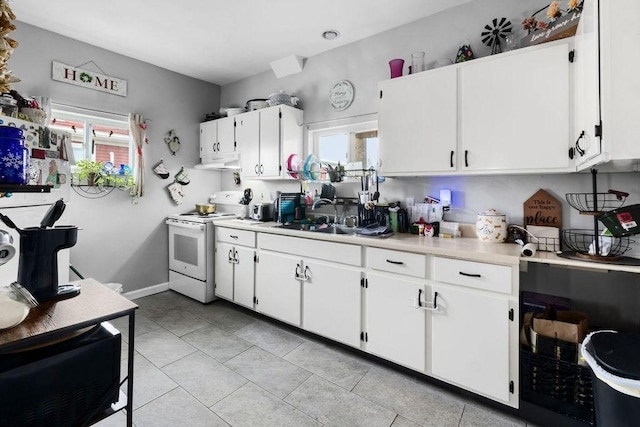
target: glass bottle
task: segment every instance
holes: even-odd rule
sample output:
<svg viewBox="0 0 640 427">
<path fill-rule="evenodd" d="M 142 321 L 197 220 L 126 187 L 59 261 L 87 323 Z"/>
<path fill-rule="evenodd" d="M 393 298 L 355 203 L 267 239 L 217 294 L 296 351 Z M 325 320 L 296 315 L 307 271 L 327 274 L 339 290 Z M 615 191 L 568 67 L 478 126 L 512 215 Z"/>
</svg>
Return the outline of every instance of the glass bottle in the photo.
<svg viewBox="0 0 640 427">
<path fill-rule="evenodd" d="M 411 55 L 412 63 L 412 72 L 413 74 L 418 73 L 425 70 L 425 66 L 424 62 L 425 58 L 425 52 L 416 52 Z"/>
</svg>

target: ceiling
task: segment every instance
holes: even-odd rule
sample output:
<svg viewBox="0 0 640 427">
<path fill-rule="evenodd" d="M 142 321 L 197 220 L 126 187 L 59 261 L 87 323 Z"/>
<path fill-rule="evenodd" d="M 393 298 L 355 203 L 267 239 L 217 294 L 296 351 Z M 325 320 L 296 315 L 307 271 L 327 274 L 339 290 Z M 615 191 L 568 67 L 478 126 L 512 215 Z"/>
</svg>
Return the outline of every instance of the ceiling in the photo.
<svg viewBox="0 0 640 427">
<path fill-rule="evenodd" d="M 10 3 L 17 20 L 185 75 L 216 84 L 223 85 L 270 69 L 269 63 L 295 54 L 306 58 L 405 24 L 462 4 L 471 0 L 234 0 L 230 1 L 208 0 L 169 1 L 165 0 L 110 0 L 106 3 L 81 0 L 18 0 Z M 321 38 L 322 32 L 329 29 L 336 30 L 342 35 L 338 38 L 330 41 Z"/>
</svg>

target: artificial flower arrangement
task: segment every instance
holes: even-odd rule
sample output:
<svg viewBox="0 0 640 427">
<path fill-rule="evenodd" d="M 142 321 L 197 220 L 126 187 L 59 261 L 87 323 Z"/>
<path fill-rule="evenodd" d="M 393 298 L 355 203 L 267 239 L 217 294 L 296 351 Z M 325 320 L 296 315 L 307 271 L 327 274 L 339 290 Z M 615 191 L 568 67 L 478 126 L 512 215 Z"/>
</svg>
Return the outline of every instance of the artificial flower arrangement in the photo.
<svg viewBox="0 0 640 427">
<path fill-rule="evenodd" d="M 549 24 L 543 21 L 538 21 L 535 16 L 546 9 L 547 10 L 546 17 L 552 22 L 563 15 L 563 11 L 560 7 L 560 2 L 556 0 L 552 2 L 548 5 L 532 14 L 530 18 L 525 18 L 522 22 L 523 27 L 530 34 L 535 31 L 548 29 Z M 568 0 L 567 4 L 567 8 L 564 12 L 568 14 L 573 13 L 581 12 L 583 7 L 583 0 Z"/>
<path fill-rule="evenodd" d="M 520 41 L 520 47 L 524 47 L 573 36 L 576 32 L 580 19 L 583 6 L 583 0 L 568 0 L 566 10 L 561 9 L 559 1 L 554 1 L 545 7 L 533 13 L 531 17 L 524 19 L 522 23 L 523 27 L 529 33 Z M 545 10 L 549 22 L 540 21 L 536 19 L 536 15 Z"/>
</svg>

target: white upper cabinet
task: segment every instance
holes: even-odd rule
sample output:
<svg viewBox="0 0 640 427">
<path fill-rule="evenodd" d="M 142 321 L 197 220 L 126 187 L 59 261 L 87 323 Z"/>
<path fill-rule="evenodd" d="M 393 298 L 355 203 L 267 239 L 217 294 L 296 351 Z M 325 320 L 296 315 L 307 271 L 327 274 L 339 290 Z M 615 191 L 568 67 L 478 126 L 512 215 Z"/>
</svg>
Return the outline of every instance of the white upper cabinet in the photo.
<svg viewBox="0 0 640 427">
<path fill-rule="evenodd" d="M 573 164 L 569 156 L 569 148 L 572 144 L 571 65 L 569 61 L 569 41 L 565 40 L 505 53 L 386 81 L 380 83 L 381 98 L 379 110 L 381 160 L 379 169 L 381 174 L 390 176 L 495 173 L 570 172 Z"/>
<path fill-rule="evenodd" d="M 447 67 L 440 69 L 385 81 L 380 83 L 379 135 L 381 140 L 379 169 L 381 174 L 397 176 L 419 174 L 424 171 L 437 172 L 455 171 L 454 157 L 457 139 L 457 98 L 456 67 Z"/>
<path fill-rule="evenodd" d="M 575 156 L 578 170 L 609 162 L 604 168 L 609 167 L 613 170 L 637 170 L 636 162 L 640 157 L 640 146 L 637 142 L 637 136 L 640 132 L 640 121 L 637 117 L 637 113 L 640 109 L 640 80 L 637 76 L 640 59 L 634 53 L 640 40 L 636 29 L 635 19 L 640 13 L 640 3 L 636 0 L 618 0 L 614 2 L 608 1 L 586 0 L 576 36 L 575 60 L 576 88 L 576 110 L 574 135 L 575 145 Z"/>
<path fill-rule="evenodd" d="M 590 163 L 601 153 L 600 128 L 599 72 L 598 49 L 598 21 L 596 9 L 598 2 L 588 1 L 584 5 L 575 39 L 574 74 L 574 85 L 575 89 L 574 102 L 574 130 L 572 136 L 575 143 L 572 154 L 576 160 L 576 164 L 579 169 Z"/>
<path fill-rule="evenodd" d="M 259 176 L 260 152 L 260 110 L 256 110 L 237 116 L 236 132 L 239 149 L 241 153 L 240 160 L 241 170 L 244 177 L 251 175 L 255 177 Z"/>
<path fill-rule="evenodd" d="M 236 116 L 236 138 L 241 156 L 241 175 L 246 178 L 275 179 L 287 177 L 285 160 L 292 153 L 302 154 L 302 110 L 286 106 L 275 106 L 241 114 Z"/>
<path fill-rule="evenodd" d="M 570 164 L 568 152 L 570 145 L 570 67 L 568 42 L 559 45 L 535 47 L 512 52 L 483 60 L 472 61 L 460 68 L 460 109 L 461 149 L 458 157 L 460 164 L 458 169 L 464 171 L 508 171 L 513 172 L 568 171 Z"/>
<path fill-rule="evenodd" d="M 229 117 L 216 120 L 200 123 L 200 157 L 203 163 L 207 163 L 216 159 L 236 152 L 235 127 L 235 121 L 233 117 Z"/>
</svg>

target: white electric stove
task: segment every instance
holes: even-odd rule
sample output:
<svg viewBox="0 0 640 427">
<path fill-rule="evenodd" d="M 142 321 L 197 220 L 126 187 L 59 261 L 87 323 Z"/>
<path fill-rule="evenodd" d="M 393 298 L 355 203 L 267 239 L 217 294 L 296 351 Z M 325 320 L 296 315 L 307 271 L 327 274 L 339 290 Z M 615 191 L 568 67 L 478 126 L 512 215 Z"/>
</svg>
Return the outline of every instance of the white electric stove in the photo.
<svg viewBox="0 0 640 427">
<path fill-rule="evenodd" d="M 169 288 L 204 303 L 210 302 L 216 299 L 214 285 L 214 221 L 241 218 L 246 215 L 248 206 L 240 203 L 244 192 L 236 191 L 225 191 L 212 194 L 209 201 L 216 205 L 216 213 L 201 215 L 194 210 L 183 213 L 172 214 L 167 217 L 169 248 Z"/>
</svg>

